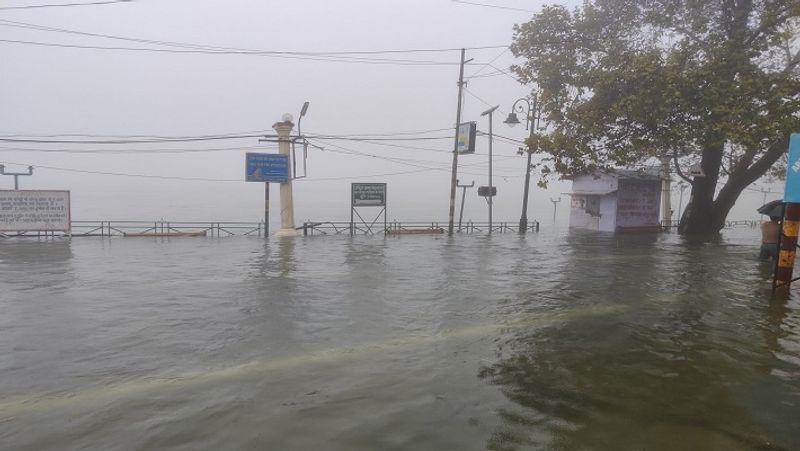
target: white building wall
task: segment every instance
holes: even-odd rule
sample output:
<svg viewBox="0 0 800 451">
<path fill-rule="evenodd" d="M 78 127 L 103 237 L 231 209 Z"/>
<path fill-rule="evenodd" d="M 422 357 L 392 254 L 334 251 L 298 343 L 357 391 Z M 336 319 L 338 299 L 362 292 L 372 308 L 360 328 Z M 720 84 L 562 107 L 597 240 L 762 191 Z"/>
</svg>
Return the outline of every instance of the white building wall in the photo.
<svg viewBox="0 0 800 451">
<path fill-rule="evenodd" d="M 618 189 L 618 179 L 614 176 L 606 174 L 600 174 L 596 176 L 592 175 L 576 177 L 573 181 L 572 192 L 581 194 L 573 194 L 570 212 L 570 227 L 599 231 L 614 231 L 616 226 L 616 196 L 614 192 Z"/>
<path fill-rule="evenodd" d="M 606 174 L 599 174 L 597 177 L 592 175 L 578 177 L 574 178 L 572 186 L 573 192 L 580 193 L 592 193 L 605 194 L 618 189 L 618 179 L 614 176 Z"/>
<path fill-rule="evenodd" d="M 599 231 L 608 232 L 612 232 L 616 231 L 617 205 L 617 198 L 616 194 L 610 194 L 602 197 L 600 200 L 600 206 Z"/>
<path fill-rule="evenodd" d="M 570 222 L 570 227 L 593 230 L 598 230 L 598 218 L 593 216 L 586 211 L 587 203 L 587 196 L 577 195 L 571 195 Z"/>
</svg>

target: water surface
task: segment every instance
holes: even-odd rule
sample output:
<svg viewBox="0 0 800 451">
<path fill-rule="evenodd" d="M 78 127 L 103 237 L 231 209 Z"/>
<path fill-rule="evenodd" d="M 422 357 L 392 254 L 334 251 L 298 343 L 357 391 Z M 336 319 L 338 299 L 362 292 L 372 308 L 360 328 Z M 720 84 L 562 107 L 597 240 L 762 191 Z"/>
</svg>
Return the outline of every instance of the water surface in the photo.
<svg viewBox="0 0 800 451">
<path fill-rule="evenodd" d="M 70 449 L 127 450 L 149 449 L 504 450 L 769 450 L 800 450 L 800 305 L 796 299 L 770 299 L 768 266 L 758 263 L 755 231 L 736 231 L 715 244 L 691 244 L 671 234 L 620 236 L 576 233 L 447 237 L 311 237 L 288 240 L 248 238 L 130 239 L 77 238 L 69 241 L 4 240 L 0 246 L 0 448 L 15 450 Z"/>
</svg>

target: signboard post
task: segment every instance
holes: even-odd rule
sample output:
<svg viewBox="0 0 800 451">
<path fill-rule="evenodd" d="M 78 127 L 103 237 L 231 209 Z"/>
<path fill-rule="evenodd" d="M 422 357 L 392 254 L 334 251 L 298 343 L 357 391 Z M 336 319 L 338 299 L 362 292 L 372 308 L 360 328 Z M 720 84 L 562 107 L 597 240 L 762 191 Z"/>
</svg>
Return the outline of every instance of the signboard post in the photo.
<svg viewBox="0 0 800 451">
<path fill-rule="evenodd" d="M 269 233 L 269 182 L 284 183 L 289 182 L 289 156 L 285 154 L 246 153 L 246 182 L 265 182 L 264 230 L 265 238 Z"/>
<path fill-rule="evenodd" d="M 289 181 L 289 159 L 288 155 L 280 154 L 252 153 L 246 153 L 246 181 L 251 182 L 268 182 L 285 183 Z"/>
<path fill-rule="evenodd" d="M 384 223 L 384 231 L 386 231 L 387 225 L 387 210 L 386 206 L 387 194 L 387 183 L 351 183 L 351 219 L 350 224 L 351 236 L 355 234 L 355 216 L 358 216 L 362 223 L 366 228 L 366 233 L 372 233 L 372 228 L 381 215 L 383 215 Z M 360 207 L 383 207 L 378 214 L 369 224 L 364 220 L 357 210 Z"/>
<path fill-rule="evenodd" d="M 70 191 L 32 190 L 0 190 L 0 235 L 4 232 L 48 232 L 63 231 L 69 235 L 71 231 Z"/>
<path fill-rule="evenodd" d="M 475 154 L 475 145 L 477 129 L 476 121 L 459 124 L 458 130 L 457 151 L 460 154 Z"/>
</svg>

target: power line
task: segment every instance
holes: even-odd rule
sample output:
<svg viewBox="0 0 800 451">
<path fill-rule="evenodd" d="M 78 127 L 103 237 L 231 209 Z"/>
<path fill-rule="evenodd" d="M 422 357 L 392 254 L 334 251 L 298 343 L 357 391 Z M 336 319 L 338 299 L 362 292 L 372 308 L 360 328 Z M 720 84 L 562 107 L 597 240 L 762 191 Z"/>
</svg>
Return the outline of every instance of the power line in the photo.
<svg viewBox="0 0 800 451">
<path fill-rule="evenodd" d="M 508 7 L 496 5 L 479 3 L 467 1 L 459 0 L 452 0 L 452 2 L 457 3 L 474 6 L 477 6 L 490 8 L 506 10 L 523 12 L 536 13 L 536 11 L 519 8 Z"/>
<path fill-rule="evenodd" d="M 490 63 L 487 65 L 499 72 L 497 73 L 503 74 L 518 83 L 520 83 L 520 80 L 519 80 L 515 77 L 503 69 L 497 67 Z"/>
<path fill-rule="evenodd" d="M 132 2 L 135 0 L 110 0 L 106 1 L 102 1 L 79 3 L 50 4 L 30 5 L 17 6 L 5 7 L 0 7 L 0 10 L 14 10 L 31 9 L 40 8 L 63 7 L 75 7 L 88 6 L 105 5 L 119 3 L 125 3 Z"/>
<path fill-rule="evenodd" d="M 59 153 L 84 154 L 100 154 L 104 153 L 115 154 L 152 154 L 150 153 L 163 154 L 198 153 L 252 150 L 256 151 L 259 150 L 276 149 L 276 146 L 266 146 L 252 146 L 231 147 L 213 148 L 201 148 L 189 149 L 185 148 L 173 149 L 93 149 L 86 150 L 70 149 L 55 149 L 35 148 L 13 147 L 0 147 L 0 152 L 14 152 Z"/>
<path fill-rule="evenodd" d="M 333 135 L 329 136 L 323 135 L 308 135 L 306 137 L 321 140 L 335 140 L 358 141 L 356 142 L 365 141 L 418 141 L 441 140 L 452 140 L 453 136 L 431 137 L 361 137 L 357 136 Z"/>
<path fill-rule="evenodd" d="M 321 136 L 334 136 L 339 137 L 343 136 L 348 137 L 369 137 L 392 136 L 399 136 L 418 135 L 438 132 L 445 131 L 452 131 L 454 127 L 448 127 L 444 128 L 414 131 L 396 132 L 372 133 L 353 133 L 340 135 L 328 134 L 318 134 Z"/>
<path fill-rule="evenodd" d="M 301 56 L 269 53 L 226 51 L 204 50 L 183 50 L 136 47 L 120 47 L 66 44 L 60 43 L 18 40 L 0 39 L 0 43 L 15 44 L 48 47 L 66 48 L 90 50 L 129 51 L 157 53 L 183 54 L 230 55 L 237 55 L 258 56 L 272 58 L 289 59 L 311 61 L 320 61 L 363 64 L 409 66 L 450 66 L 460 64 L 456 62 L 413 60 L 402 60 L 382 58 L 332 57 Z"/>
<path fill-rule="evenodd" d="M 190 181 L 232 182 L 242 182 L 242 179 L 219 179 L 196 177 L 163 176 L 159 175 L 137 174 L 114 172 L 96 171 L 40 165 L 31 165 L 37 168 L 68 172 L 102 175 L 143 178 L 173 180 Z M 3 164 L 32 166 L 27 164 L 3 161 Z"/>
<path fill-rule="evenodd" d="M 471 79 L 477 76 L 484 70 L 488 67 L 507 52 L 510 50 L 510 47 L 507 47 L 501 51 L 498 55 L 487 63 L 483 65 L 475 72 L 474 72 L 472 76 L 467 77 L 467 80 Z"/>
<path fill-rule="evenodd" d="M 326 149 L 330 151 L 347 154 L 356 156 L 360 156 L 383 160 L 398 164 L 421 168 L 429 170 L 449 171 L 449 162 L 436 162 L 428 160 L 407 159 L 370 154 L 362 152 L 335 144 L 329 143 L 327 144 L 338 149 Z M 478 162 L 476 163 L 462 165 L 462 167 L 486 165 L 486 162 Z M 423 166 L 417 163 L 444 165 L 444 167 L 437 167 Z M 495 160 L 501 161 L 517 157 L 515 156 L 506 156 Z M 502 177 L 519 177 L 515 175 L 498 175 Z M 483 174 L 464 172 L 464 174 L 475 175 L 483 175 Z"/>
<path fill-rule="evenodd" d="M 488 106 L 491 107 L 495 106 L 495 105 L 488 102 L 475 94 L 470 90 L 465 87 L 464 90 L 466 93 L 483 103 Z M 498 111 L 502 114 L 506 114 L 503 110 L 498 108 Z"/>
<path fill-rule="evenodd" d="M 260 50 L 224 47 L 169 41 L 165 41 L 85 32 L 0 19 L 0 25 L 49 32 L 54 32 L 156 45 L 181 48 L 181 50 L 144 47 L 127 47 L 71 44 L 65 43 L 2 39 L 2 43 L 52 47 L 82 49 L 151 52 L 162 53 L 195 54 L 241 55 L 303 60 L 371 64 L 411 65 L 455 65 L 460 63 L 449 61 L 416 60 L 357 56 L 351 55 L 367 55 L 413 53 L 448 52 L 459 50 L 451 48 L 437 49 L 414 49 L 359 51 L 325 52 L 309 52 Z M 485 49 L 498 48 L 502 46 L 483 46 L 470 49 Z"/>
<path fill-rule="evenodd" d="M 296 51 L 264 50 L 217 46 L 171 41 L 156 40 L 88 32 L 52 27 L 23 22 L 0 19 L 0 25 L 32 29 L 42 31 L 54 32 L 109 39 L 176 47 L 224 51 L 245 52 L 249 53 L 304 56 L 330 56 L 353 55 L 393 54 L 416 53 L 438 53 L 460 51 L 460 48 L 428 48 L 406 49 L 372 50 L 348 51 L 319 51 L 315 52 L 307 51 Z M 508 45 L 492 45 L 486 46 L 465 47 L 466 50 L 478 50 L 508 48 Z"/>
<path fill-rule="evenodd" d="M 186 142 L 209 141 L 234 139 L 255 138 L 260 138 L 264 136 L 263 134 L 243 134 L 241 135 L 228 135 L 210 136 L 188 137 L 162 138 L 148 138 L 126 139 L 77 140 L 57 139 L 24 138 L 6 137 L 0 137 L 0 142 L 17 143 L 52 144 L 100 144 L 113 145 L 136 144 L 171 143 L 172 142 Z"/>
</svg>

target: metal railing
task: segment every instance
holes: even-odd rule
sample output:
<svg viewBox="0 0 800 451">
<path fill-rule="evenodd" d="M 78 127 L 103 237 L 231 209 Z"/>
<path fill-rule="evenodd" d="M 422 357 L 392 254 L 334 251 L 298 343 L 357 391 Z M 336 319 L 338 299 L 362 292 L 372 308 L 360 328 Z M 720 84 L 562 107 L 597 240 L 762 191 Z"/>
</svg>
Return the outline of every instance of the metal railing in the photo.
<svg viewBox="0 0 800 451">
<path fill-rule="evenodd" d="M 764 221 L 760 220 L 730 220 L 725 222 L 724 228 L 728 229 L 733 228 L 755 228 L 760 226 Z M 679 226 L 681 220 L 662 220 L 660 223 L 662 229 L 669 231 L 671 229 L 677 229 Z"/>
<path fill-rule="evenodd" d="M 317 234 L 326 235 L 363 235 L 380 234 L 393 235 L 416 234 L 441 234 L 446 233 L 448 223 L 435 221 L 427 222 L 410 222 L 392 221 L 388 223 L 385 230 L 369 226 L 356 222 L 305 222 L 298 230 L 302 230 L 304 235 L 308 236 Z M 489 233 L 489 223 L 469 221 L 457 229 L 457 233 Z M 492 233 L 518 232 L 518 223 L 499 222 L 493 224 L 491 228 Z M 535 232 L 539 231 L 539 221 L 531 221 L 525 230 Z"/>
<path fill-rule="evenodd" d="M 186 221 L 168 221 L 164 220 L 150 221 L 110 221 L 71 221 L 71 231 L 32 231 L 0 232 L 0 238 L 20 237 L 41 238 L 60 237 L 64 236 L 81 237 L 181 237 L 197 236 L 216 237 L 239 236 L 264 236 L 266 231 L 263 222 Z M 308 221 L 295 228 L 305 236 L 318 235 L 363 235 L 378 234 L 391 235 L 414 234 L 432 234 L 445 233 L 448 224 L 435 221 L 427 222 L 409 222 L 393 221 L 388 223 L 385 230 L 381 227 L 369 226 L 354 222 L 333 222 L 329 221 L 319 222 Z M 488 223 L 468 221 L 459 229 L 457 233 L 488 233 L 489 229 Z M 519 230 L 516 223 L 499 222 L 493 224 L 491 232 L 496 233 L 515 232 Z M 527 230 L 533 232 L 539 232 L 539 222 L 530 221 Z"/>
</svg>

